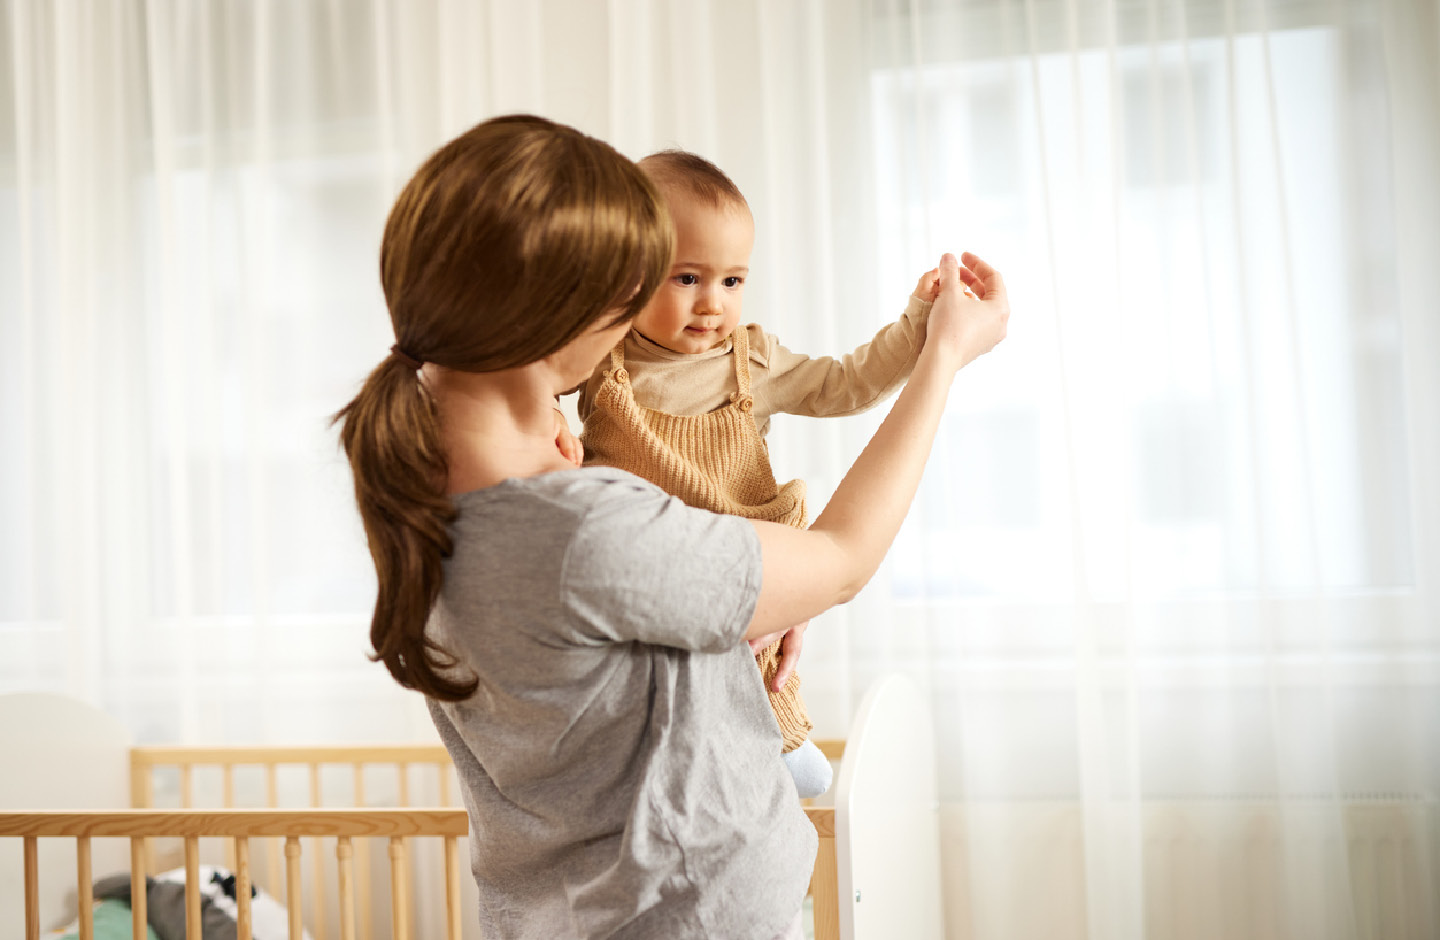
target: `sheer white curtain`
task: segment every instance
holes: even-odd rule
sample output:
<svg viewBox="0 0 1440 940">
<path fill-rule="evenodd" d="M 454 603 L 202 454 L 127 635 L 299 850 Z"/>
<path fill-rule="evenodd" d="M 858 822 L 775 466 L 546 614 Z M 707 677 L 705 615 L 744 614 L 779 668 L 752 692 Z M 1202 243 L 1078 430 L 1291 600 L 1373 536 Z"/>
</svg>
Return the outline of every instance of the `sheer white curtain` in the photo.
<svg viewBox="0 0 1440 940">
<path fill-rule="evenodd" d="M 51 688 L 95 700 L 148 741 L 354 740 L 428 735 L 423 709 L 364 657 L 373 580 L 328 417 L 392 342 L 374 274 L 379 231 L 392 195 L 421 158 L 446 138 L 488 115 L 525 109 L 570 122 L 637 156 L 664 145 L 697 149 L 730 171 L 754 205 L 759 235 L 747 311 L 799 350 L 838 354 L 897 314 L 916 277 L 944 250 L 975 249 L 1005 271 L 1016 308 L 1009 341 L 962 376 L 919 503 L 881 576 L 855 603 L 816 622 L 801 671 L 820 733 L 839 735 L 870 678 L 887 669 L 911 671 L 931 690 L 937 711 L 951 937 L 1432 936 L 1439 930 L 1440 783 L 1440 344 L 1440 13 L 1432 1 L 1072 0 L 649 2 L 45 2 L 7 0 L 0 21 L 0 503 L 0 689 Z M 880 416 L 842 421 L 779 420 L 770 442 L 781 471 L 805 477 L 821 502 Z"/>
<path fill-rule="evenodd" d="M 939 717 L 952 937 L 1421 937 L 1439 932 L 1436 793 L 1440 785 L 1440 581 L 1437 444 L 1440 313 L 1432 253 L 1439 243 L 1440 20 L 1435 3 L 1119 2 L 876 2 L 868 11 L 869 95 L 880 282 L 902 284 L 926 249 L 969 246 L 993 256 L 1011 283 L 1016 314 L 1008 342 L 961 379 L 921 497 L 890 560 L 889 578 L 844 614 L 843 646 L 815 629 L 808 674 L 847 701 L 875 672 L 900 666 L 929 682 Z"/>
</svg>

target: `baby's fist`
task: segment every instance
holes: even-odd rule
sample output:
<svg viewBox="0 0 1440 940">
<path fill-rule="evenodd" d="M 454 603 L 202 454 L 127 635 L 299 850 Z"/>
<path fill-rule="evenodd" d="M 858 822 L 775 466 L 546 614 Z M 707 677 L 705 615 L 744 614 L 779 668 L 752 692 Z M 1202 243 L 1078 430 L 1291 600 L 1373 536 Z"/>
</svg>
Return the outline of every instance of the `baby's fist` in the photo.
<svg viewBox="0 0 1440 940">
<path fill-rule="evenodd" d="M 938 298 L 940 289 L 940 279 L 938 267 L 921 274 L 913 295 L 923 301 L 932 303 Z"/>
</svg>

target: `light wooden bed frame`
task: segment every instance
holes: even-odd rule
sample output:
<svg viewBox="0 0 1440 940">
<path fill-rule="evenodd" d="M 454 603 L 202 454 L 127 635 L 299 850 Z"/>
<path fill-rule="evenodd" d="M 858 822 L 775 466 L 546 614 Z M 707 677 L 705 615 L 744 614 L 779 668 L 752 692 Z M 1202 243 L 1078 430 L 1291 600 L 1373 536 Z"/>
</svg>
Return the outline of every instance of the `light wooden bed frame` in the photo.
<svg viewBox="0 0 1440 940">
<path fill-rule="evenodd" d="M 453 767 L 443 745 L 399 745 L 291 747 L 134 747 L 129 749 L 131 810 L 0 812 L 0 841 L 20 839 L 23 853 L 26 940 L 41 937 L 38 840 L 73 840 L 80 938 L 93 940 L 92 840 L 129 840 L 134 938 L 145 938 L 144 877 L 170 866 L 161 861 L 164 848 L 183 845 L 187 937 L 200 936 L 202 838 L 210 854 L 237 874 L 238 938 L 251 938 L 250 884 L 257 884 L 286 907 L 290 940 L 301 940 L 306 929 L 314 939 L 373 940 L 387 919 L 392 940 L 409 940 L 419 908 L 436 906 L 420 889 L 440 896 L 433 878 L 415 879 L 413 842 L 440 846 L 443 863 L 443 921 L 446 940 L 478 935 L 464 915 L 461 841 L 468 836 L 467 812 L 453 805 Z M 912 682 L 891 676 L 872 686 L 860 708 L 850 741 L 816 741 L 827 757 L 842 762 L 833 792 L 835 805 L 804 808 L 820 839 L 810 884 L 815 940 L 855 940 L 857 934 L 941 940 L 938 835 L 929 717 Z M 237 770 L 263 775 L 264 806 L 237 808 Z M 325 806 L 324 769 L 350 773 L 351 806 Z M 372 893 L 372 847 L 375 839 L 386 840 L 389 891 Z M 280 777 L 293 785 L 297 770 L 307 778 L 309 807 L 282 807 Z M 367 780 L 393 772 L 395 788 L 379 797 L 396 805 L 367 806 Z M 439 806 L 411 806 L 412 793 L 434 794 Z M 218 769 L 219 807 L 199 808 L 211 792 Z M 263 851 L 252 856 L 251 839 L 263 839 Z M 440 930 L 420 926 L 424 940 Z M 177 806 L 156 805 L 160 793 Z M 210 788 L 196 788 L 202 772 Z M 332 911 L 339 930 L 329 930 Z M 904 923 L 910 932 L 889 930 Z"/>
<path fill-rule="evenodd" d="M 268 855 L 266 889 L 287 907 L 291 940 L 302 937 L 302 917 L 315 939 L 327 937 L 331 899 L 336 902 L 341 940 L 372 940 L 375 930 L 368 857 L 373 839 L 387 840 L 390 868 L 390 936 L 396 940 L 412 937 L 413 887 L 409 838 L 440 840 L 444 859 L 446 940 L 460 940 L 462 931 L 460 842 L 468 836 L 468 814 L 452 804 L 453 772 L 448 752 L 441 745 L 381 745 L 373 746 L 201 747 L 137 747 L 130 749 L 131 809 L 127 811 L 70 811 L 0 812 L 0 836 L 23 839 L 27 940 L 40 938 L 38 839 L 74 839 L 81 940 L 93 940 L 91 846 L 98 837 L 130 840 L 133 935 L 145 936 L 144 878 L 161 870 L 157 840 L 183 841 L 187 934 L 198 938 L 201 912 L 199 885 L 200 839 L 223 839 L 224 865 L 237 875 L 238 938 L 250 940 L 250 886 L 257 880 L 250 839 L 263 839 Z M 806 807 L 821 841 L 811 881 L 817 940 L 837 940 L 838 928 L 834 808 Z M 322 806 L 322 768 L 350 768 L 356 806 L 340 808 Z M 393 769 L 397 783 L 397 807 L 380 808 L 365 806 L 366 774 L 376 767 Z M 287 766 L 308 772 L 311 807 L 293 809 L 280 807 L 278 777 Z M 236 808 L 235 774 L 240 767 L 260 768 L 265 780 L 266 807 Z M 430 768 L 439 787 L 440 807 L 424 808 L 409 805 L 412 768 Z M 223 781 L 221 807 L 196 809 L 196 770 L 218 767 Z M 157 775 L 168 771 L 179 775 L 179 809 L 161 809 L 155 805 Z M 819 741 L 820 749 L 834 760 L 843 755 L 844 741 Z M 327 877 L 324 845 L 333 839 L 335 878 Z M 326 882 L 334 883 L 335 897 L 327 897 Z M 302 876 L 309 861 L 308 886 Z"/>
</svg>

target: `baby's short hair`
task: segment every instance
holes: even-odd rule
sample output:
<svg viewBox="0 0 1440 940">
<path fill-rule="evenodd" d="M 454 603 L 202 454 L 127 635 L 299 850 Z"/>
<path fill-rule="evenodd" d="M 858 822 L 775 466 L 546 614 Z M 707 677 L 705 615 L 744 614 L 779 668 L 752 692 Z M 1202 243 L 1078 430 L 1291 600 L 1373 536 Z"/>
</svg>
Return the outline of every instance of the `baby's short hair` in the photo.
<svg viewBox="0 0 1440 940">
<path fill-rule="evenodd" d="M 640 160 L 638 165 L 662 191 L 679 190 L 715 208 L 737 206 L 749 211 L 748 202 L 736 184 L 716 165 L 698 154 L 676 149 L 668 149 L 651 154 Z"/>
</svg>

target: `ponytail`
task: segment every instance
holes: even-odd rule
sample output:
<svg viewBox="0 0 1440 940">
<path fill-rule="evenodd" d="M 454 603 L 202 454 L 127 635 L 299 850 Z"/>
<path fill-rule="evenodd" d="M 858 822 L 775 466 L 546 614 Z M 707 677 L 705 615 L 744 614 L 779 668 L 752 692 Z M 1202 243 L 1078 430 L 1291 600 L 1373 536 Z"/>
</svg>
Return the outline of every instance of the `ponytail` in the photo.
<svg viewBox="0 0 1440 940">
<path fill-rule="evenodd" d="M 377 574 L 378 590 L 371 626 L 372 660 L 381 661 L 399 684 L 439 700 L 456 701 L 470 697 L 477 686 L 477 677 L 446 675 L 458 662 L 424 632 L 429 615 L 443 583 L 443 562 L 453 550 L 448 528 L 457 512 L 445 494 L 447 469 L 436 405 L 412 366 L 393 353 L 370 373 L 357 396 L 334 416 L 354 478 L 356 500 Z"/>
</svg>

